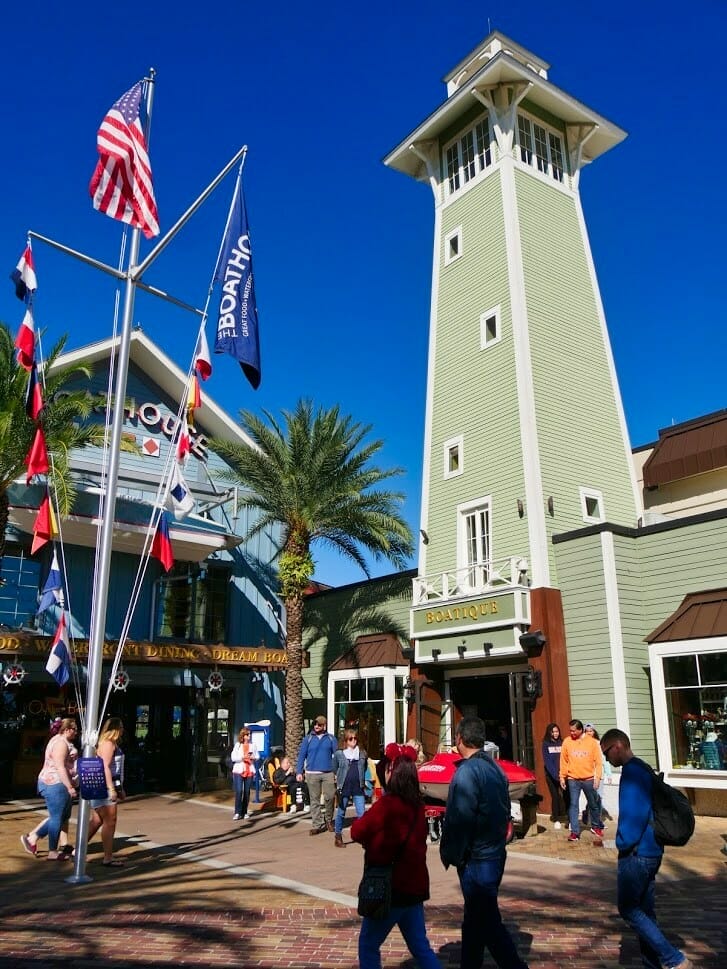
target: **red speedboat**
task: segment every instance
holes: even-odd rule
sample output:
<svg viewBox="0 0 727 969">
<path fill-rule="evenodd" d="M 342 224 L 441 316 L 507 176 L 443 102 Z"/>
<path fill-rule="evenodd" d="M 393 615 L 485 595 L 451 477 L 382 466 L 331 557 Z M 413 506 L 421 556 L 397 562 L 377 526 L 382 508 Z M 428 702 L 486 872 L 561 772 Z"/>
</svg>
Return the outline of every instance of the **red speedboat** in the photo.
<svg viewBox="0 0 727 969">
<path fill-rule="evenodd" d="M 420 787 L 425 798 L 426 813 L 429 821 L 431 841 L 437 841 L 441 834 L 441 819 L 444 814 L 450 785 L 455 773 L 455 765 L 462 759 L 457 752 L 443 752 L 435 755 L 433 759 L 421 765 L 418 769 Z M 532 771 L 511 761 L 499 759 L 496 761 L 507 777 L 511 801 L 519 801 L 528 794 L 534 793 L 535 775 Z"/>
</svg>

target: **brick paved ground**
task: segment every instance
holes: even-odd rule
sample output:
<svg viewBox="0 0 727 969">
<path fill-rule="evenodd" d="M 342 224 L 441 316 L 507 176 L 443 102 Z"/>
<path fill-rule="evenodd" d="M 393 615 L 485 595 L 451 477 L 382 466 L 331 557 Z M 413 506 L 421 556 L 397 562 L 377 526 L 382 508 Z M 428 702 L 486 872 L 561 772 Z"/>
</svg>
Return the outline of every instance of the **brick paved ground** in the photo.
<svg viewBox="0 0 727 969">
<path fill-rule="evenodd" d="M 103 869 L 97 843 L 91 845 L 87 869 L 94 880 L 86 885 L 66 884 L 72 865 L 31 858 L 22 852 L 18 837 L 37 822 L 40 801 L 0 804 L 1 909 L 0 918 L 0 969 L 68 966 L 105 969 L 141 969 L 148 966 L 230 967 L 354 969 L 359 922 L 354 897 L 363 859 L 358 845 L 335 850 L 331 836 L 308 837 L 309 818 L 258 810 L 252 822 L 232 822 L 230 801 L 215 795 L 190 799 L 165 796 L 130 799 L 120 809 L 117 848 L 127 865 L 122 870 Z M 501 896 L 503 913 L 529 966 L 541 969 L 638 969 L 640 962 L 635 941 L 614 910 L 615 849 L 608 845 L 597 849 L 586 834 L 576 846 L 567 845 L 564 832 L 545 831 L 512 845 Z M 727 858 L 718 851 L 727 832 L 727 819 L 699 819 L 697 833 L 687 849 L 669 849 L 659 881 L 658 902 L 661 922 L 701 969 L 722 969 L 727 963 Z M 442 869 L 434 845 L 429 852 L 433 899 L 425 906 L 430 936 L 445 969 L 458 966 L 461 905 L 455 874 Z M 413 966 L 396 928 L 384 948 L 384 966 Z"/>
</svg>

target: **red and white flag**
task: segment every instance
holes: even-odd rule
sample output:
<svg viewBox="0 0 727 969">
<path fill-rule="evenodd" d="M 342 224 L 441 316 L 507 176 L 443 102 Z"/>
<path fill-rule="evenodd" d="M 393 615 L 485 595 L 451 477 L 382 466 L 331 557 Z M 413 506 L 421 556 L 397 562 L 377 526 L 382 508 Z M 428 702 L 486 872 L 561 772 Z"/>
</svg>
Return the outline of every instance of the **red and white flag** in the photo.
<svg viewBox="0 0 727 969">
<path fill-rule="evenodd" d="M 31 308 L 27 307 L 24 317 L 15 339 L 14 344 L 18 352 L 17 359 L 20 366 L 29 371 L 31 370 L 34 362 L 35 338 L 34 320 Z"/>
<path fill-rule="evenodd" d="M 204 324 L 200 330 L 197 345 L 195 352 L 195 369 L 202 380 L 206 381 L 212 373 L 211 357 L 204 327 Z"/>
<path fill-rule="evenodd" d="M 187 419 L 185 414 L 180 421 L 178 426 L 177 443 L 177 461 L 184 465 L 188 456 L 191 452 L 191 439 Z"/>
<path fill-rule="evenodd" d="M 102 121 L 97 137 L 97 146 L 100 157 L 89 186 L 94 208 L 108 215 L 141 230 L 148 239 L 159 234 L 158 215 L 153 186 L 150 162 L 140 116 L 143 82 L 140 81 L 114 104 Z"/>
</svg>

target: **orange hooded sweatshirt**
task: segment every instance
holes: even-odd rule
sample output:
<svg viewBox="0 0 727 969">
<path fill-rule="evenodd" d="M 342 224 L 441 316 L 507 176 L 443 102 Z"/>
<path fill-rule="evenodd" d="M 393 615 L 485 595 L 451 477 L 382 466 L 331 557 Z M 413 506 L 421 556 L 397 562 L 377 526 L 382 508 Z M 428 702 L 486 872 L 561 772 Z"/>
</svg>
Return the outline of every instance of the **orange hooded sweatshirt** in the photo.
<svg viewBox="0 0 727 969">
<path fill-rule="evenodd" d="M 590 778 L 594 778 L 594 786 L 598 787 L 602 774 L 602 757 L 600 745 L 595 739 L 584 733 L 576 740 L 568 736 L 563 741 L 560 758 L 560 779 L 586 780 Z"/>
</svg>

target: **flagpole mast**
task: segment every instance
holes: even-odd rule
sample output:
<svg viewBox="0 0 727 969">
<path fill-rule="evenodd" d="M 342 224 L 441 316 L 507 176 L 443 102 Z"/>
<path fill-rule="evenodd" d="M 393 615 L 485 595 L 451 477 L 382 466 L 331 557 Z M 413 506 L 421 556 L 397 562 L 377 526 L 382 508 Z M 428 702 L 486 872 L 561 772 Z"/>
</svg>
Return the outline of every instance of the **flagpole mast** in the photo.
<svg viewBox="0 0 727 969">
<path fill-rule="evenodd" d="M 117 370 L 106 494 L 99 547 L 99 556 L 93 584 L 93 593 L 95 604 L 89 638 L 85 733 L 82 739 L 84 757 L 95 757 L 99 728 L 98 717 L 111 559 L 124 413 L 123 403 L 126 395 L 136 283 L 134 274 L 139 254 L 141 229 L 135 227 L 131 234 Z M 92 880 L 85 872 L 87 845 L 91 808 L 88 800 L 80 799 L 73 875 L 66 880 L 75 884 Z M 147 79 L 146 98 L 147 132 L 146 137 L 148 145 L 154 90 L 155 72 L 152 68 Z"/>
</svg>

